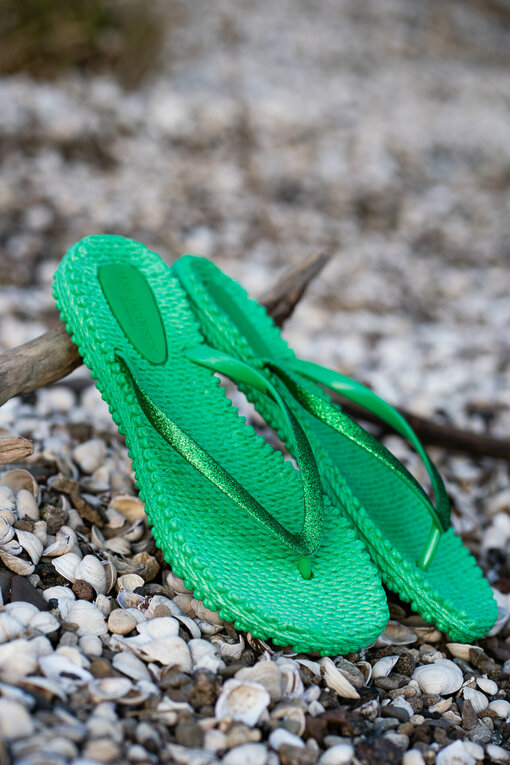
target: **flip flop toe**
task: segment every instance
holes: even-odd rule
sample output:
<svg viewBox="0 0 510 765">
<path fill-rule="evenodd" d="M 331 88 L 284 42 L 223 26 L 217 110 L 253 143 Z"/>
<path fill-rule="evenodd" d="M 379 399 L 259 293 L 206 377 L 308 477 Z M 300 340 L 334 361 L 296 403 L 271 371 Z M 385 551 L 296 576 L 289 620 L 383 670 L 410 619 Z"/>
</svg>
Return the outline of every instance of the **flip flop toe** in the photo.
<svg viewBox="0 0 510 765">
<path fill-rule="evenodd" d="M 54 296 L 61 316 L 126 441 L 155 541 L 176 573 L 205 605 L 238 628 L 300 651 L 318 651 L 324 654 L 346 653 L 372 643 L 384 628 L 389 615 L 380 577 L 353 525 L 324 493 L 319 471 L 308 439 L 290 407 L 267 375 L 234 355 L 207 347 L 185 291 L 162 260 L 142 245 L 123 238 L 105 235 L 86 238 L 69 249 L 54 277 Z M 244 422 L 221 386 L 215 372 L 220 372 L 272 402 L 285 426 L 298 469 Z"/>
<path fill-rule="evenodd" d="M 450 502 L 441 478 L 412 429 L 397 411 L 371 391 L 353 380 L 323 367 L 296 358 L 263 307 L 248 297 L 244 289 L 209 261 L 193 256 L 183 256 L 171 268 L 187 294 L 208 345 L 244 360 L 272 381 L 304 430 L 317 460 L 323 484 L 331 501 L 339 506 L 360 532 L 384 582 L 428 621 L 433 622 L 453 640 L 467 642 L 488 634 L 497 616 L 497 607 L 490 587 L 473 557 L 450 526 Z M 378 441 L 332 403 L 324 388 L 333 389 L 375 413 L 411 443 L 422 459 L 428 474 L 433 496 L 433 501 L 402 464 Z M 289 430 L 274 403 L 251 387 L 240 385 L 244 392 L 293 453 Z"/>
</svg>

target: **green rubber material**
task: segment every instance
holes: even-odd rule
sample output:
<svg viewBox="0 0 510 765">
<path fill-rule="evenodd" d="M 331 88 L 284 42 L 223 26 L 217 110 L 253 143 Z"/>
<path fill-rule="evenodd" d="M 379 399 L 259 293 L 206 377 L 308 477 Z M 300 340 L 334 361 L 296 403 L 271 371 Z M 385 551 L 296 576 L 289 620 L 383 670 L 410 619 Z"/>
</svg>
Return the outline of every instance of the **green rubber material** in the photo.
<svg viewBox="0 0 510 765">
<path fill-rule="evenodd" d="M 366 449 L 362 449 L 315 418 L 287 392 L 287 402 L 306 432 L 317 460 L 329 498 L 339 506 L 361 533 L 386 585 L 394 591 L 427 621 L 434 623 L 454 641 L 469 642 L 488 634 L 497 617 L 497 606 L 490 587 L 473 557 L 451 527 L 441 534 L 437 548 L 426 571 L 417 564 L 430 538 L 431 526 L 431 504 L 424 493 L 412 490 L 413 477 L 404 482 L 402 475 L 407 469 L 391 470 L 369 453 L 380 443 L 365 431 Z M 293 371 L 300 384 L 341 412 L 321 386 L 292 369 L 296 357 L 263 307 L 248 296 L 244 289 L 208 260 L 186 254 L 176 262 L 171 270 L 187 293 L 208 344 L 240 358 L 269 375 L 274 384 L 278 384 L 278 377 L 263 359 L 274 359 L 277 365 Z M 288 433 L 274 405 L 247 387 L 238 386 L 291 450 Z M 348 429 L 350 418 L 342 412 Z"/>
<path fill-rule="evenodd" d="M 134 375 L 149 398 L 220 464 L 286 528 L 298 531 L 303 522 L 303 489 L 298 471 L 239 415 L 213 371 L 192 361 L 185 355 L 205 341 L 186 294 L 163 261 L 141 244 L 120 237 L 104 235 L 84 238 L 68 251 L 55 273 L 53 292 L 60 314 L 126 441 L 155 541 L 176 573 L 204 604 L 237 627 L 263 639 L 272 638 L 278 645 L 292 645 L 296 651 L 314 651 L 331 655 L 353 651 L 372 643 L 384 628 L 388 618 L 387 604 L 379 575 L 357 531 L 329 497 L 324 495 L 324 529 L 320 545 L 312 557 L 313 577 L 306 581 L 298 571 L 297 556 L 174 450 L 148 420 L 141 407 L 130 377 L 119 357 L 128 360 Z M 141 342 L 154 325 L 158 341 Z M 125 277 L 127 265 L 138 272 L 134 278 Z M 160 321 L 164 336 L 156 329 Z"/>
</svg>

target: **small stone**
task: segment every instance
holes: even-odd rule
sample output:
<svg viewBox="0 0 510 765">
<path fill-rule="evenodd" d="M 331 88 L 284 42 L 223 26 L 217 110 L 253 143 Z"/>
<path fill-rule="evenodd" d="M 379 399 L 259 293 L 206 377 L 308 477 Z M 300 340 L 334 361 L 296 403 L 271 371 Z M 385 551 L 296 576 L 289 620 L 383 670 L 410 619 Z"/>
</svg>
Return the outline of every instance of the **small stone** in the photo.
<svg viewBox="0 0 510 765">
<path fill-rule="evenodd" d="M 60 509 L 55 506 L 50 504 L 45 504 L 41 510 L 41 518 L 47 523 L 47 535 L 55 535 L 57 531 L 59 531 L 62 526 L 66 524 L 68 518 L 68 514 L 65 510 Z"/>
<path fill-rule="evenodd" d="M 381 715 L 384 717 L 391 717 L 396 719 L 403 723 L 407 722 L 410 718 L 409 712 L 405 708 L 396 706 L 389 704 L 382 708 Z"/>
<path fill-rule="evenodd" d="M 34 731 L 34 723 L 31 716 L 21 704 L 6 698 L 0 698 L 0 736 L 7 741 L 13 741 L 30 736 Z"/>
<path fill-rule="evenodd" d="M 96 760 L 100 762 L 108 763 L 119 762 L 121 752 L 118 745 L 111 739 L 106 737 L 89 740 L 83 752 L 83 755 L 90 760 Z"/>
<path fill-rule="evenodd" d="M 283 728 L 277 728 L 269 735 L 269 744 L 275 751 L 279 751 L 280 747 L 284 745 L 288 745 L 292 747 L 298 747 L 302 748 L 305 746 L 303 741 L 296 735 L 291 733 Z"/>
<path fill-rule="evenodd" d="M 9 571 L 0 570 L 0 587 L 2 599 L 3 603 L 8 603 L 10 599 L 11 587 L 12 575 Z"/>
<path fill-rule="evenodd" d="M 458 740 L 443 748 L 438 754 L 436 760 L 436 765 L 451 765 L 455 762 L 455 765 L 475 765 L 476 761 L 475 757 L 468 750 L 463 741 Z"/>
<path fill-rule="evenodd" d="M 319 759 L 319 765 L 347 765 L 351 762 L 354 755 L 354 747 L 349 743 L 342 743 L 334 745 L 325 751 Z"/>
<path fill-rule="evenodd" d="M 425 761 L 421 752 L 417 749 L 411 749 L 404 753 L 402 760 L 402 765 L 425 765 Z"/>
<path fill-rule="evenodd" d="M 98 658 L 93 661 L 90 666 L 89 670 L 93 676 L 97 679 L 108 677 L 116 676 L 117 673 L 115 672 L 109 662 L 102 658 Z"/>
<path fill-rule="evenodd" d="M 192 748 L 200 748 L 203 746 L 204 738 L 204 731 L 197 723 L 190 720 L 181 720 L 178 724 L 175 730 L 175 734 L 176 742 L 181 745 Z"/>
<path fill-rule="evenodd" d="M 478 717 L 476 713 L 470 700 L 465 698 L 462 708 L 462 719 L 464 728 L 468 731 L 473 728 L 478 724 Z"/>
<path fill-rule="evenodd" d="M 278 752 L 281 765 L 315 765 L 317 758 L 317 753 L 310 750 L 311 749 L 285 744 L 281 744 Z"/>
<path fill-rule="evenodd" d="M 96 595 L 95 591 L 91 584 L 85 580 L 81 579 L 77 579 L 73 584 L 72 589 L 77 598 L 91 602 L 93 601 Z"/>
<path fill-rule="evenodd" d="M 490 729 L 485 725 L 481 722 L 478 722 L 468 733 L 470 740 L 475 743 L 482 745 L 484 745 L 490 741 L 492 737 L 492 733 Z"/>
<path fill-rule="evenodd" d="M 132 614 L 125 610 L 118 608 L 110 613 L 107 624 L 110 631 L 115 634 L 128 635 L 136 626 L 136 620 Z"/>
<path fill-rule="evenodd" d="M 210 705 L 214 705 L 220 691 L 220 681 L 212 672 L 205 670 L 201 670 L 193 673 L 193 686 L 189 694 L 188 700 L 195 710 L 200 710 L 203 706 Z"/>
<path fill-rule="evenodd" d="M 254 743 L 249 743 L 234 747 L 222 758 L 222 765 L 265 765 L 268 757 L 268 751 L 264 744 Z"/>
<path fill-rule="evenodd" d="M 250 728 L 243 723 L 234 723 L 228 730 L 226 733 L 226 745 L 228 749 L 230 749 L 249 743 L 255 743 L 261 741 L 261 731 L 257 728 Z"/>
</svg>

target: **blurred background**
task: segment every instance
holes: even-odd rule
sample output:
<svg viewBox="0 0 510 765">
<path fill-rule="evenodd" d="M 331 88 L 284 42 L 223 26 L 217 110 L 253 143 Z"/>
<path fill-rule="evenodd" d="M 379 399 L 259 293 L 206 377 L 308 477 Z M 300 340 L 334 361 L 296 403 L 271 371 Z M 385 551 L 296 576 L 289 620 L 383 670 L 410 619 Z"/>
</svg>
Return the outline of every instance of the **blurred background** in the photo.
<svg viewBox="0 0 510 765">
<path fill-rule="evenodd" d="M 421 413 L 501 435 L 510 433 L 510 5 L 506 0 L 305 0 L 244 0 L 135 2 L 130 0 L 0 0 L 0 350 L 14 346 L 58 323 L 50 292 L 52 273 L 65 250 L 79 237 L 101 231 L 139 238 L 170 262 L 184 251 L 209 256 L 258 295 L 288 267 L 315 251 L 325 249 L 335 256 L 285 331 L 300 353 L 359 377 L 391 400 Z"/>
</svg>

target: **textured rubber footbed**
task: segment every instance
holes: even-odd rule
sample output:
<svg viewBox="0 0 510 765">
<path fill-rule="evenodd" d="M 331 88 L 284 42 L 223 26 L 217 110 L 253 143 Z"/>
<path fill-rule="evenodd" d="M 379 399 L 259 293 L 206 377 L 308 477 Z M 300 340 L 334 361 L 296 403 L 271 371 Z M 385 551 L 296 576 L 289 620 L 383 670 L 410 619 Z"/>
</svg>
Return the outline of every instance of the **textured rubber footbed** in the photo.
<svg viewBox="0 0 510 765">
<path fill-rule="evenodd" d="M 454 640 L 469 641 L 486 635 L 497 618 L 497 606 L 488 583 L 473 557 L 451 528 L 443 534 L 433 561 L 427 572 L 416 566 L 432 525 L 425 500 L 410 490 L 400 478 L 371 455 L 311 416 L 288 394 L 286 400 L 304 428 L 319 464 L 324 485 L 331 500 L 340 505 L 361 533 L 385 583 L 427 620 L 434 623 Z M 184 256 L 171 268 L 188 294 L 207 342 L 262 369 L 261 356 L 282 360 L 292 360 L 295 356 L 262 306 L 248 296 L 243 288 L 223 273 L 211 262 L 198 257 Z M 285 426 L 276 408 L 250 388 L 242 390 L 287 444 Z M 321 387 L 298 375 L 302 383 L 330 402 L 329 397 Z M 268 374 L 273 383 L 278 384 L 277 377 Z"/>
<path fill-rule="evenodd" d="M 346 653 L 372 643 L 384 628 L 389 613 L 378 573 L 352 524 L 326 496 L 324 537 L 312 560 L 314 576 L 308 582 L 299 574 L 296 555 L 281 543 L 180 456 L 149 423 L 139 405 L 132 383 L 116 360 L 116 353 L 128 359 L 146 393 L 250 492 L 270 512 L 288 528 L 296 532 L 302 526 L 303 508 L 301 480 L 297 471 L 241 418 L 212 372 L 186 359 L 182 353 L 204 341 L 184 291 L 160 258 L 141 245 L 119 237 L 95 236 L 80 241 L 66 254 L 55 275 L 54 295 L 60 314 L 125 438 L 155 540 L 174 570 L 206 605 L 239 628 L 299 651 L 319 651 L 324 654 Z M 166 348 L 142 341 L 156 322 L 152 308 L 138 296 L 142 283 L 148 287 L 161 320 Z M 139 276 L 134 279 L 120 277 L 119 266 L 134 268 Z"/>
</svg>

